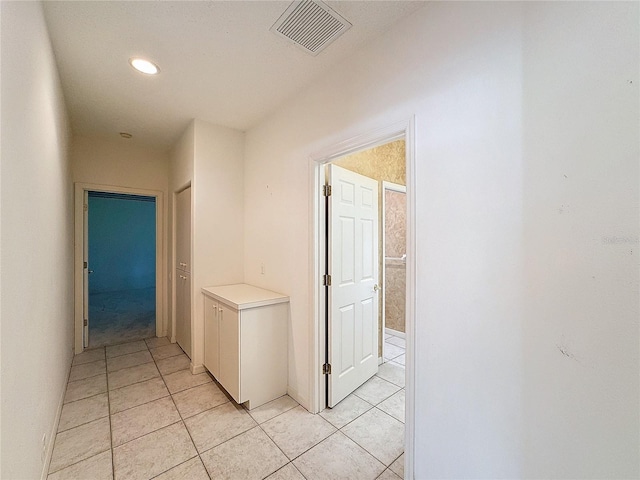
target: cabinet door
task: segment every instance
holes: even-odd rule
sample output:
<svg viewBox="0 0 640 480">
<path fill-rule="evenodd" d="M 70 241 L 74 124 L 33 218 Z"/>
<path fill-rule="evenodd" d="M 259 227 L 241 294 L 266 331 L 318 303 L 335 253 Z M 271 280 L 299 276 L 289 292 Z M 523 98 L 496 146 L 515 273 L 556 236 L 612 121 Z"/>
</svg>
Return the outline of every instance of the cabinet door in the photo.
<svg viewBox="0 0 640 480">
<path fill-rule="evenodd" d="M 176 281 L 176 341 L 188 356 L 191 358 L 191 293 L 190 274 L 176 269 L 175 283 Z"/>
<path fill-rule="evenodd" d="M 220 376 L 219 381 L 227 391 L 238 403 L 242 403 L 239 390 L 240 384 L 240 367 L 239 369 L 240 357 L 239 330 L 240 329 L 238 312 L 219 302 L 218 309 L 219 339 L 220 355 Z"/>
<path fill-rule="evenodd" d="M 190 259 L 191 235 L 191 188 L 189 187 L 176 195 L 176 248 L 176 268 L 189 272 L 191 271 Z"/>
<path fill-rule="evenodd" d="M 204 304 L 205 310 L 204 316 L 205 320 L 205 345 L 204 365 L 218 380 L 220 375 L 219 350 L 218 313 L 218 303 L 209 297 L 205 296 Z"/>
</svg>

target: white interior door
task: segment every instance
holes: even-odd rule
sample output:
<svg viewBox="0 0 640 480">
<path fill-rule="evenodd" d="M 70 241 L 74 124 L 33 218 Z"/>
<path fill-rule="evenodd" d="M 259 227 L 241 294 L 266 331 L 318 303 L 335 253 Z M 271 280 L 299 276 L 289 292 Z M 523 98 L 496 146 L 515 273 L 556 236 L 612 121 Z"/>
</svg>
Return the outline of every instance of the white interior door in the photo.
<svg viewBox="0 0 640 480">
<path fill-rule="evenodd" d="M 189 358 L 192 358 L 191 348 L 192 344 L 191 293 L 191 188 L 188 187 L 176 195 L 176 275 L 175 279 L 176 285 L 176 319 L 175 324 L 176 328 L 175 337 L 177 342 Z"/>
<path fill-rule="evenodd" d="M 329 361 L 331 368 L 328 384 L 328 406 L 333 407 L 376 373 L 378 368 L 378 312 L 379 292 L 378 279 L 379 261 L 378 238 L 378 181 L 333 165 L 328 165 L 328 178 L 332 191 L 329 197 L 328 272 L 331 276 L 331 285 L 328 290 L 329 307 L 328 338 Z"/>
</svg>

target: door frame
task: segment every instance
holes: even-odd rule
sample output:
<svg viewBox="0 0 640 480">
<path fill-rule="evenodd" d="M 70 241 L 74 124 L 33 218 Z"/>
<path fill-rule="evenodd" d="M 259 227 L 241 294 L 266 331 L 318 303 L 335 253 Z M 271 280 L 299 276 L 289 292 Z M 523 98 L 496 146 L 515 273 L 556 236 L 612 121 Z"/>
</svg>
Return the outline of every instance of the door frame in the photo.
<svg viewBox="0 0 640 480">
<path fill-rule="evenodd" d="M 382 238 L 382 293 L 381 297 L 382 309 L 382 358 L 380 359 L 381 363 L 384 363 L 386 328 L 386 245 L 386 197 L 385 192 L 388 190 L 407 194 L 407 190 L 406 186 L 387 181 L 382 181 L 382 197 L 381 201 L 382 205 L 382 210 L 381 214 L 382 220 L 382 225 L 381 227 L 383 231 Z"/>
<path fill-rule="evenodd" d="M 326 387 L 322 367 L 324 362 L 326 339 L 325 325 L 326 305 L 326 288 L 321 284 L 324 271 L 326 244 L 326 232 L 323 191 L 324 179 L 324 165 L 344 156 L 401 139 L 405 139 L 407 206 L 407 265 L 406 342 L 405 459 L 406 476 L 412 479 L 415 454 L 415 383 L 414 354 L 415 348 L 416 258 L 416 246 L 415 135 L 415 116 L 406 120 L 384 126 L 333 144 L 310 156 L 309 168 L 310 172 L 310 213 L 312 221 L 310 243 L 311 275 L 310 288 L 312 325 L 310 334 L 309 355 L 310 374 L 309 393 L 311 412 L 316 414 L 326 407 Z"/>
<path fill-rule="evenodd" d="M 332 367 L 332 375 L 323 375 L 327 389 L 327 407 L 334 406 L 377 373 L 379 365 L 379 353 L 381 293 L 379 289 L 380 281 L 380 254 L 379 233 L 380 193 L 378 180 L 333 163 L 325 164 L 325 181 L 332 185 L 332 194 L 324 204 L 331 207 L 323 209 L 329 230 L 326 237 L 329 241 L 326 252 L 328 274 L 332 276 L 331 289 L 323 288 L 323 292 L 329 292 L 328 299 L 329 314 L 325 316 L 325 332 L 328 340 L 325 347 L 327 361 Z M 354 220 L 354 230 L 349 239 L 353 241 L 353 276 L 351 285 L 341 285 L 343 261 L 340 261 L 344 234 L 337 225 L 345 214 Z M 353 308 L 354 320 L 352 333 L 354 342 L 352 354 L 347 357 L 353 362 L 348 370 L 343 370 L 342 343 L 344 339 L 338 312 L 350 304 Z M 371 241 L 371 268 L 375 274 L 368 277 L 363 277 L 364 257 L 357 252 L 363 253 L 366 249 L 364 228 L 356 223 L 364 218 L 372 220 Z M 341 205 L 342 194 L 338 185 L 343 182 L 353 182 L 353 204 L 348 207 Z M 368 188 L 376 198 L 372 210 L 366 208 L 361 193 Z M 372 301 L 371 317 L 365 316 L 362 301 L 368 299 Z M 371 332 L 370 342 L 366 342 L 362 336 L 367 331 Z M 371 355 L 364 357 L 364 349 L 371 348 Z M 362 328 L 359 336 L 357 324 Z M 358 276 L 359 269 L 363 276 Z"/>
<path fill-rule="evenodd" d="M 166 278 L 163 259 L 164 237 L 164 192 L 156 190 L 149 190 L 98 184 L 75 182 L 74 187 L 74 316 L 74 346 L 75 354 L 81 353 L 85 348 L 83 344 L 83 311 L 84 307 L 83 282 L 83 270 L 85 233 L 84 224 L 84 195 L 86 191 L 94 191 L 155 197 L 156 211 L 156 336 L 163 336 L 166 329 L 166 286 L 164 280 Z"/>
<path fill-rule="evenodd" d="M 176 292 L 177 280 L 174 275 L 176 269 L 177 257 L 176 245 L 177 227 L 176 220 L 177 222 L 177 196 L 185 190 L 193 187 L 190 180 L 171 193 L 171 247 L 170 258 L 168 263 L 169 277 L 171 280 L 170 296 L 171 300 L 171 314 L 170 318 L 171 332 L 170 343 L 177 343 L 176 336 L 176 323 L 177 319 L 176 306 Z M 193 269 L 193 221 L 194 203 L 193 188 L 191 194 L 190 213 L 191 217 L 190 220 L 191 228 L 190 237 L 191 241 L 190 248 L 190 268 Z M 195 305 L 193 300 L 194 296 L 193 291 L 193 272 L 190 270 L 190 288 L 191 294 L 189 300 L 191 303 L 191 337 L 192 353 L 194 344 L 193 331 L 193 318 Z M 169 330 L 165 330 L 166 335 Z"/>
</svg>

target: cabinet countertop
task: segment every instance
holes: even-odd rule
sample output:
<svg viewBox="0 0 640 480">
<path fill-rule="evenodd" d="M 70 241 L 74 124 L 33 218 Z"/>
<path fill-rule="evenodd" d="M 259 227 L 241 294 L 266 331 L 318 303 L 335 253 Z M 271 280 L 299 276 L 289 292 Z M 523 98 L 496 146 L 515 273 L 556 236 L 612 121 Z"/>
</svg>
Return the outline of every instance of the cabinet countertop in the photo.
<svg viewBox="0 0 640 480">
<path fill-rule="evenodd" d="M 207 287 L 202 287 L 202 293 L 235 309 L 240 310 L 281 303 L 285 303 L 289 301 L 289 297 L 280 293 L 264 289 L 247 284 L 236 284 L 230 285 Z"/>
</svg>

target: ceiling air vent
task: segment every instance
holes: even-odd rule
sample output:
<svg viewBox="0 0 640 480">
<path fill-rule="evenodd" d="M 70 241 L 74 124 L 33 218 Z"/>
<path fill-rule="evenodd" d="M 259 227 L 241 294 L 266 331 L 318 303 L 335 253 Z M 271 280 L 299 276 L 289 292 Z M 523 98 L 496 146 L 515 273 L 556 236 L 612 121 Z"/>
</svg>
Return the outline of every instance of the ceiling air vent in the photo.
<svg viewBox="0 0 640 480">
<path fill-rule="evenodd" d="M 292 42 L 308 53 L 315 56 L 352 26 L 349 22 L 325 4 L 318 0 L 303 0 L 293 2 L 273 26 L 270 30 Z"/>
</svg>

